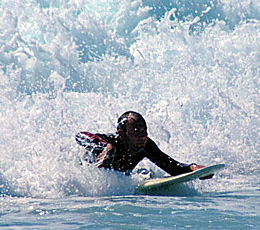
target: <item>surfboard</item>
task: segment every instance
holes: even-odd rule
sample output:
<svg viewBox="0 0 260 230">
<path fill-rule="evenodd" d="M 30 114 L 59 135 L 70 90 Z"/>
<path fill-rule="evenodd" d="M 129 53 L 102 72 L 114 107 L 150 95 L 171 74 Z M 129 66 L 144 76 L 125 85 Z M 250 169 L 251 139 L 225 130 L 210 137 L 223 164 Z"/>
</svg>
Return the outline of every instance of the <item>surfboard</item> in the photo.
<svg viewBox="0 0 260 230">
<path fill-rule="evenodd" d="M 141 193 L 148 192 L 152 190 L 155 190 L 164 189 L 173 185 L 180 183 L 186 182 L 197 179 L 206 179 L 211 178 L 214 174 L 214 173 L 223 169 L 224 169 L 225 165 L 226 164 L 215 164 L 217 165 L 213 165 L 194 171 L 175 176 L 171 176 L 163 178 L 148 179 L 142 184 L 137 187 L 136 191 Z"/>
</svg>

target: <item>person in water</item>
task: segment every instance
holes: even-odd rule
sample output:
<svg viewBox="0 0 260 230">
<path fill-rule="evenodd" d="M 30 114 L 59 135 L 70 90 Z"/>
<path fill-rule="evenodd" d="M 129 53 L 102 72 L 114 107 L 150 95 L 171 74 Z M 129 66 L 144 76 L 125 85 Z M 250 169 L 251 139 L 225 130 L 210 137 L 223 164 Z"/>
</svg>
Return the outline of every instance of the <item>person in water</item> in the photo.
<svg viewBox="0 0 260 230">
<path fill-rule="evenodd" d="M 87 151 L 84 159 L 89 163 L 93 163 L 96 167 L 101 168 L 111 169 L 129 174 L 142 159 L 147 158 L 166 172 L 173 176 L 197 170 L 205 166 L 194 164 L 196 163 L 188 164 L 180 163 L 161 151 L 152 139 L 148 137 L 147 126 L 144 118 L 139 113 L 132 111 L 127 111 L 119 117 L 116 134 L 94 134 L 87 132 L 79 132 L 76 136 L 77 143 L 84 147 Z"/>
</svg>

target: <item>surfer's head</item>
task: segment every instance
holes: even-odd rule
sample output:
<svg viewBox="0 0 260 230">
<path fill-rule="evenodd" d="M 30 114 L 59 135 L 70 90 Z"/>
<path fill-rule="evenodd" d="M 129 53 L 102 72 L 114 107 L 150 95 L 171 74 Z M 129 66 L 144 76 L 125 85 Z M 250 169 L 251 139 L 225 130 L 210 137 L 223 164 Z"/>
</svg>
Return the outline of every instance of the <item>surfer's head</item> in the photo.
<svg viewBox="0 0 260 230">
<path fill-rule="evenodd" d="M 145 121 L 141 114 L 138 113 L 133 111 L 128 111 L 126 112 L 120 116 L 118 120 L 117 131 L 120 137 L 126 140 L 130 148 L 136 151 L 140 150 L 144 148 L 146 143 L 148 134 L 147 133 L 147 126 Z"/>
</svg>

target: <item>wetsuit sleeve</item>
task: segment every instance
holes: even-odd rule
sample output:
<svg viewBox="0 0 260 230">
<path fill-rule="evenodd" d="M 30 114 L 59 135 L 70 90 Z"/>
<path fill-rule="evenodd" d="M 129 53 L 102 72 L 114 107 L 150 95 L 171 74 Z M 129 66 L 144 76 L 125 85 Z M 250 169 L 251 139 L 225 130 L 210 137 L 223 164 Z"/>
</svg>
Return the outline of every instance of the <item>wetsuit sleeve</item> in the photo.
<svg viewBox="0 0 260 230">
<path fill-rule="evenodd" d="M 87 132 L 80 132 L 76 134 L 75 138 L 78 144 L 79 144 L 85 147 L 89 145 L 90 144 L 98 144 L 103 146 L 104 148 L 107 144 L 107 141 L 104 140 L 103 136 L 99 136 L 98 134 L 94 134 Z"/>
<path fill-rule="evenodd" d="M 190 168 L 190 164 L 187 164 L 181 163 L 175 160 L 160 150 L 156 144 L 149 138 L 148 139 L 145 150 L 146 154 L 146 157 L 154 163 L 159 167 L 168 173 L 173 176 L 189 172 L 193 171 Z"/>
</svg>

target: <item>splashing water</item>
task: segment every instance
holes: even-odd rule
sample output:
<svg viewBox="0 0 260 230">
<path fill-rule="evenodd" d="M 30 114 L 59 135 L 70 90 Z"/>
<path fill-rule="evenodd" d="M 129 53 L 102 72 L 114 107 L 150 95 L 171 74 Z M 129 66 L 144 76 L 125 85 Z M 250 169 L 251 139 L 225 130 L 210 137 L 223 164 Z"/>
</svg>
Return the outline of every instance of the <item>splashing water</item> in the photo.
<svg viewBox="0 0 260 230">
<path fill-rule="evenodd" d="M 116 1 L 81 1 L 69 0 L 7 1 L 1 0 L 0 5 L 0 135 L 0 188 L 1 194 L 20 196 L 45 197 L 59 197 L 74 194 L 87 196 L 117 194 L 132 194 L 136 181 L 114 172 L 108 172 L 88 167 L 81 167 L 78 163 L 78 157 L 82 152 L 74 140 L 74 134 L 80 130 L 87 130 L 91 132 L 114 132 L 116 119 L 124 111 L 132 109 L 141 112 L 147 121 L 149 134 L 159 145 L 161 149 L 180 161 L 187 162 L 196 162 L 207 165 L 217 163 L 226 163 L 228 167 L 218 179 L 219 183 L 217 187 L 204 185 L 203 190 L 226 189 L 227 183 L 230 190 L 259 186 L 259 164 L 259 80 L 260 46 L 259 1 L 234 0 L 230 1 L 179 1 L 175 0 L 159 1 L 132 0 Z M 158 173 L 158 169 L 148 161 L 143 161 L 144 165 L 152 168 Z"/>
</svg>

